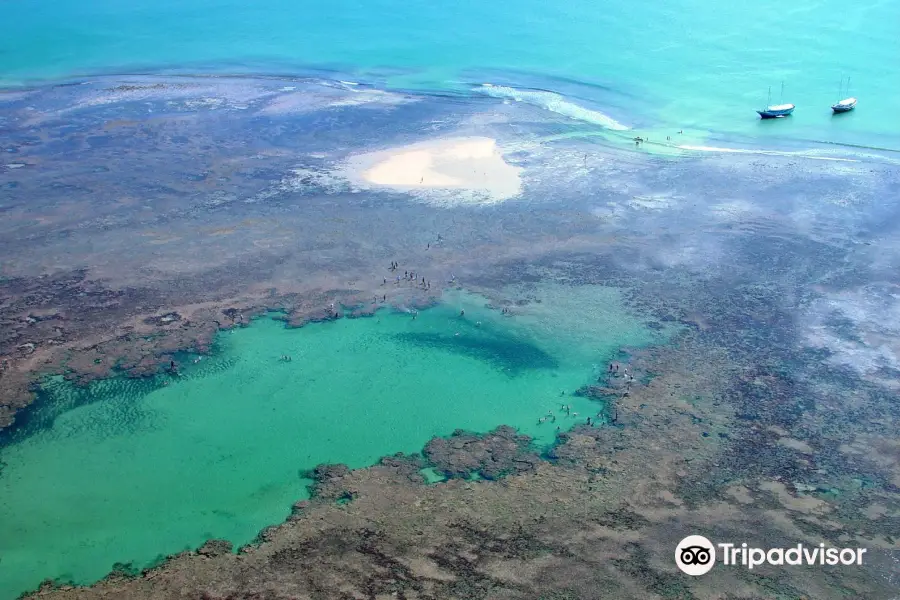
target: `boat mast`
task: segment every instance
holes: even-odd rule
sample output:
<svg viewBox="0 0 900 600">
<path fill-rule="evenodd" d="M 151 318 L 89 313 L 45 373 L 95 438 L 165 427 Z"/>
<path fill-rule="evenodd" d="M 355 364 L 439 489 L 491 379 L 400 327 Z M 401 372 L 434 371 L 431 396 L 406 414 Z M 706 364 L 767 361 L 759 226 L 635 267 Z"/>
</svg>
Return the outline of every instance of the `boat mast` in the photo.
<svg viewBox="0 0 900 600">
<path fill-rule="evenodd" d="M 769 106 L 771 106 L 771 86 L 769 86 L 768 91 L 768 95 L 766 107 L 768 109 Z"/>
<path fill-rule="evenodd" d="M 847 91 L 847 95 L 849 99 L 850 96 L 849 91 L 850 77 L 848 75 Z"/>
<path fill-rule="evenodd" d="M 784 81 L 782 81 L 781 84 L 781 95 L 780 104 L 783 104 L 783 99 L 784 85 Z"/>
</svg>

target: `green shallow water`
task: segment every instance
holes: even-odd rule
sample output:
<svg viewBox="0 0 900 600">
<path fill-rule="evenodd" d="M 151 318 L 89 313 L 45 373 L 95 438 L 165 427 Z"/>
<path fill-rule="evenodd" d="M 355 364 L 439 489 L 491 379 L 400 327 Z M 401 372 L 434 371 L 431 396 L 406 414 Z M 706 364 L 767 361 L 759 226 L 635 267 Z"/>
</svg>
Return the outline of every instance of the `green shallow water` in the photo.
<svg viewBox="0 0 900 600">
<path fill-rule="evenodd" d="M 571 288 L 550 286 L 534 290 L 509 290 L 542 300 L 520 308 L 512 319 L 484 307 L 485 299 L 461 293 L 450 294 L 440 306 L 420 312 L 415 321 L 405 312 L 382 310 L 372 318 L 346 319 L 289 330 L 274 318 L 258 318 L 251 327 L 220 335 L 215 355 L 184 367 L 181 376 L 139 381 L 120 379 L 99 382 L 81 391 L 60 380 L 47 384 L 43 410 L 33 412 L 32 423 L 44 424 L 0 451 L 5 466 L 0 477 L 0 598 L 12 598 L 49 576 L 84 584 L 102 578 L 117 561 L 143 567 L 161 556 L 200 545 L 208 538 L 226 538 L 240 545 L 251 541 L 262 527 L 285 520 L 294 501 L 309 496 L 300 472 L 326 461 L 362 468 L 393 452 L 417 452 L 434 435 L 447 435 L 457 428 L 484 432 L 506 423 L 546 444 L 554 441 L 555 426 L 538 424 L 538 418 L 553 409 L 564 430 L 576 422 L 559 413 L 561 399 L 585 416 L 597 413 L 603 406 L 583 398 L 559 396 L 595 379 L 620 346 L 661 342 L 666 334 L 655 332 L 624 311 L 617 291 L 598 287 Z M 48 420 L 53 407 L 75 406 Z M 281 354 L 290 354 L 292 362 L 279 361 Z"/>
</svg>

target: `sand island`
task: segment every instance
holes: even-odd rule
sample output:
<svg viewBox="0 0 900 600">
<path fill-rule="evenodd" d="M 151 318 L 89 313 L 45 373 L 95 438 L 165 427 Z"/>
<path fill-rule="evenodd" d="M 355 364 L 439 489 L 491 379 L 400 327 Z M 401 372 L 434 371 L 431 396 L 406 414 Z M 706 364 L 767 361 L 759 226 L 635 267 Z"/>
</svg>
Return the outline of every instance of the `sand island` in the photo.
<svg viewBox="0 0 900 600">
<path fill-rule="evenodd" d="M 352 157 L 348 162 L 350 180 L 355 183 L 381 189 L 402 191 L 437 190 L 451 193 L 456 203 L 476 202 L 489 203 L 504 201 L 519 195 L 522 189 L 521 174 L 522 169 L 506 162 L 496 140 L 488 137 L 464 137 L 437 139 Z"/>
</svg>

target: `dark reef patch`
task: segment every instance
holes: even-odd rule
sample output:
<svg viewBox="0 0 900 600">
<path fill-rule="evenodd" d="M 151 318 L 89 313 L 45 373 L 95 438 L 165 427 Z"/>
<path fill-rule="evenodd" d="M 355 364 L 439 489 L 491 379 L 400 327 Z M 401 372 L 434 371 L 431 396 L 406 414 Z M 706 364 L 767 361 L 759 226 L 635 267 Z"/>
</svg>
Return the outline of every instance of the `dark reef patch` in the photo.
<svg viewBox="0 0 900 600">
<path fill-rule="evenodd" d="M 487 434 L 481 435 L 457 430 L 449 438 L 435 437 L 425 446 L 423 454 L 431 464 L 448 478 L 468 478 L 475 474 L 491 481 L 512 473 L 520 473 L 533 470 L 541 459 L 531 448 L 531 438 L 517 433 L 515 429 L 508 426 L 501 426 Z"/>
<path fill-rule="evenodd" d="M 424 348 L 429 348 L 469 357 L 488 363 L 512 376 L 516 376 L 530 370 L 559 368 L 556 359 L 535 345 L 523 339 L 496 333 L 476 335 L 469 332 L 463 332 L 454 336 L 429 333 L 404 333 L 393 336 L 400 342 Z"/>
<path fill-rule="evenodd" d="M 695 600 L 696 596 L 691 591 L 684 578 L 673 573 L 660 571 L 651 566 L 649 553 L 642 547 L 636 544 L 630 544 L 623 550 L 627 557 L 613 560 L 614 565 L 625 574 L 642 584 L 647 591 L 668 600 Z"/>
<path fill-rule="evenodd" d="M 857 327 L 853 320 L 849 318 L 842 312 L 838 310 L 834 310 L 827 316 L 823 322 L 827 327 L 839 337 L 844 340 L 859 343 L 863 343 Z"/>
<path fill-rule="evenodd" d="M 37 389 L 35 400 L 28 406 L 20 411 L 13 426 L 0 431 L 0 448 L 19 442 L 40 432 L 52 429 L 57 418 L 70 411 L 110 397 L 115 397 L 114 411 L 108 414 L 109 420 L 105 422 L 93 421 L 85 426 L 109 431 L 110 436 L 137 430 L 149 425 L 149 414 L 140 408 L 140 399 L 160 385 L 158 381 L 146 378 L 136 379 L 121 377 L 114 377 L 106 381 L 102 394 L 90 386 L 78 386 L 66 381 L 49 381 Z"/>
</svg>

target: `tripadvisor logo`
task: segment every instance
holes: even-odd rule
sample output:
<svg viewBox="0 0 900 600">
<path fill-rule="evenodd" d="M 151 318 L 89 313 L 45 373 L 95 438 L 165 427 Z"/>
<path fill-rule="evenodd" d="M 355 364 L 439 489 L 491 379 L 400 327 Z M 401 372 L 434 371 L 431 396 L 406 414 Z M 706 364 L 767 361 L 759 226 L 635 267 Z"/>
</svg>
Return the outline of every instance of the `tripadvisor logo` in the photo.
<svg viewBox="0 0 900 600">
<path fill-rule="evenodd" d="M 750 547 L 745 542 L 739 545 L 732 543 L 724 543 L 714 544 L 704 536 L 692 535 L 681 540 L 675 550 L 675 562 L 679 569 L 688 575 L 697 576 L 702 575 L 710 571 L 716 563 L 717 551 L 721 558 L 721 563 L 726 566 L 743 566 L 751 570 L 758 566 L 767 564 L 776 566 L 815 565 L 861 565 L 863 555 L 868 550 L 863 548 L 826 548 L 824 543 L 814 546 L 805 546 L 801 544 L 788 548 L 776 548 L 766 549 Z"/>
<path fill-rule="evenodd" d="M 692 535 L 681 540 L 676 549 L 675 556 L 676 563 L 679 568 L 688 575 L 697 576 L 702 575 L 711 570 L 715 563 L 716 552 L 714 546 L 707 538 L 697 535 Z"/>
</svg>

